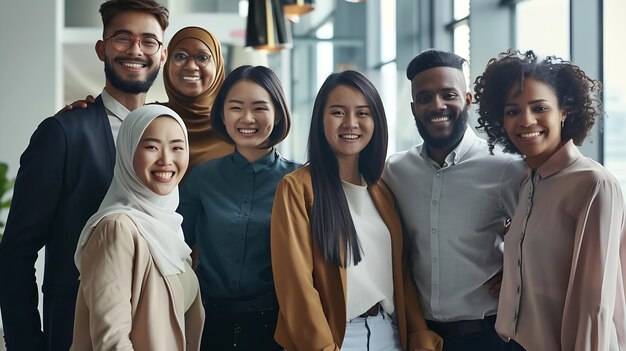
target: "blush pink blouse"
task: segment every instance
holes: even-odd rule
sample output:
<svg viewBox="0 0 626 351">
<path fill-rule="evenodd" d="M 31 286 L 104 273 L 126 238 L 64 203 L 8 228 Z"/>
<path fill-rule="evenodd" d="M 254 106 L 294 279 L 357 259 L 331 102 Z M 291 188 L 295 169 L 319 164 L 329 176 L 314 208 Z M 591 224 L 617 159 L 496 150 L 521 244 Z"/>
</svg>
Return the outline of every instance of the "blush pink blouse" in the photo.
<svg viewBox="0 0 626 351">
<path fill-rule="evenodd" d="M 496 329 L 502 337 L 514 339 L 527 350 L 573 351 L 626 350 L 626 322 L 625 283 L 626 279 L 625 204 L 618 182 L 604 167 L 581 154 L 571 140 L 534 172 L 530 170 L 528 178 L 522 183 L 518 206 L 509 231 L 505 237 L 504 274 L 499 302 Z"/>
</svg>

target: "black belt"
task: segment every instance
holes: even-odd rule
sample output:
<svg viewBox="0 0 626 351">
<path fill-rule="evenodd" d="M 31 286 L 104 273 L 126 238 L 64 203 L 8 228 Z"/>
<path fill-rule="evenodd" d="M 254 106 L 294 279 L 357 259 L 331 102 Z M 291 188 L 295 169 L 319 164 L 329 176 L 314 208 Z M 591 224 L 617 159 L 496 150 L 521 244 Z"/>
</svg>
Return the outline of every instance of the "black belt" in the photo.
<svg viewBox="0 0 626 351">
<path fill-rule="evenodd" d="M 458 337 L 470 334 L 490 332 L 494 329 L 496 319 L 496 315 L 488 316 L 483 319 L 475 320 L 467 320 L 448 322 L 440 322 L 428 320 L 426 321 L 429 328 L 430 329 L 444 338 L 449 337 Z"/>
<path fill-rule="evenodd" d="M 362 314 L 358 316 L 358 318 L 373 317 L 378 315 L 380 311 L 380 304 L 378 303 L 372 306 L 372 307 Z"/>
<path fill-rule="evenodd" d="M 214 311 L 215 312 L 239 313 L 246 312 L 258 312 L 278 309 L 278 304 L 275 292 L 271 292 L 265 294 L 243 299 L 220 299 L 208 297 L 203 297 L 203 301 L 205 309 Z"/>
</svg>

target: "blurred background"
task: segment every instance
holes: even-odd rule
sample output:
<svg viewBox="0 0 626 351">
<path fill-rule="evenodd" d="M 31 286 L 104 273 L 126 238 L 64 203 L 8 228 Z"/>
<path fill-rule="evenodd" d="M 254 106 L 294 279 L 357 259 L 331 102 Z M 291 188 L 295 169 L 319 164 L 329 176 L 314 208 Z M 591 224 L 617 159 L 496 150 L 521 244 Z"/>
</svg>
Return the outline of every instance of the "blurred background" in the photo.
<svg viewBox="0 0 626 351">
<path fill-rule="evenodd" d="M 365 73 L 376 85 L 384 100 L 389 126 L 389 153 L 405 150 L 420 141 L 410 110 L 410 84 L 404 75 L 407 64 L 420 51 L 431 48 L 453 51 L 469 61 L 468 80 L 470 84 L 483 70 L 488 60 L 507 48 L 532 49 L 543 55 L 558 55 L 579 65 L 591 76 L 603 81 L 606 116 L 595 128 L 582 149 L 585 154 L 602 163 L 615 175 L 626 191 L 626 74 L 622 64 L 626 57 L 625 28 L 626 0 L 354 0 L 158 0 L 170 10 L 170 26 L 166 32 L 165 43 L 180 28 L 191 25 L 202 26 L 221 39 L 227 72 L 242 64 L 264 65 L 273 69 L 280 77 L 291 108 L 293 123 L 291 134 L 280 146 L 281 153 L 288 158 L 305 162 L 307 137 L 312 106 L 317 90 L 329 73 L 345 69 L 355 69 Z M 95 55 L 94 44 L 102 35 L 102 26 L 98 8 L 103 0 L 5 0 L 0 3 L 0 103 L 4 107 L 0 117 L 0 161 L 9 164 L 8 177 L 15 177 L 20 157 L 37 125 L 68 103 L 90 94 L 96 96 L 104 86 L 103 64 Z M 263 30 L 259 24 L 247 29 L 248 10 L 274 7 L 274 20 L 283 21 L 285 42 L 270 51 L 246 47 L 246 30 L 253 34 Z M 148 95 L 147 101 L 167 101 L 160 76 Z M 299 16 L 284 14 L 287 4 L 302 5 L 310 11 Z M 6 218 L 6 210 L 0 213 L 0 220 Z M 469 121 L 476 126 L 474 113 Z"/>
</svg>

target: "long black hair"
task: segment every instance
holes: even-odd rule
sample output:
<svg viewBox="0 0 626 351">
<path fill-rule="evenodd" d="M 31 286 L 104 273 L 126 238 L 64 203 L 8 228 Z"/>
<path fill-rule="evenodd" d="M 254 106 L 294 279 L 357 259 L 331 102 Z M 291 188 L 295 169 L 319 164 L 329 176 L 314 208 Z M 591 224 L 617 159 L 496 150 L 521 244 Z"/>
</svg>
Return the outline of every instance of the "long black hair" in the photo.
<svg viewBox="0 0 626 351">
<path fill-rule="evenodd" d="M 308 144 L 308 151 L 314 197 L 311 213 L 311 225 L 312 235 L 318 244 L 325 260 L 346 268 L 348 261 L 349 253 L 355 266 L 361 259 L 361 252 L 358 238 L 341 183 L 338 162 L 325 137 L 323 124 L 326 102 L 329 95 L 337 86 L 343 85 L 355 88 L 363 94 L 370 108 L 374 122 L 374 128 L 371 140 L 359 155 L 359 171 L 368 184 L 378 181 L 382 173 L 387 151 L 388 134 L 386 118 L 383 103 L 374 85 L 363 75 L 358 72 L 349 70 L 338 73 L 333 73 L 325 81 L 318 92 L 313 109 Z"/>
</svg>

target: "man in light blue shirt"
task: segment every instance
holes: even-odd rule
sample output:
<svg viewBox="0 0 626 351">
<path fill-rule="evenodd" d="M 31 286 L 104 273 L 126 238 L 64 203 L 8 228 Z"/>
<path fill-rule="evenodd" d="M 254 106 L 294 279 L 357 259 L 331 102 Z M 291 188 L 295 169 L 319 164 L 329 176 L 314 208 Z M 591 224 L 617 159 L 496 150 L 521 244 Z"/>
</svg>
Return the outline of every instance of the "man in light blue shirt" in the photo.
<svg viewBox="0 0 626 351">
<path fill-rule="evenodd" d="M 491 156 L 487 143 L 478 137 L 467 124 L 468 112 L 472 99 L 463 74 L 464 59 L 452 53 L 435 50 L 426 50 L 413 59 L 407 69 L 407 77 L 412 83 L 412 112 L 419 132 L 424 142 L 406 151 L 390 156 L 382 176 L 396 196 L 407 231 L 407 244 L 410 248 L 412 272 L 421 299 L 424 315 L 430 328 L 444 338 L 444 351 L 467 350 L 505 350 L 507 345 L 494 330 L 503 258 L 502 248 L 505 223 L 513 214 L 517 201 L 519 184 L 527 172 L 522 158 L 504 154 L 496 148 Z"/>
</svg>

